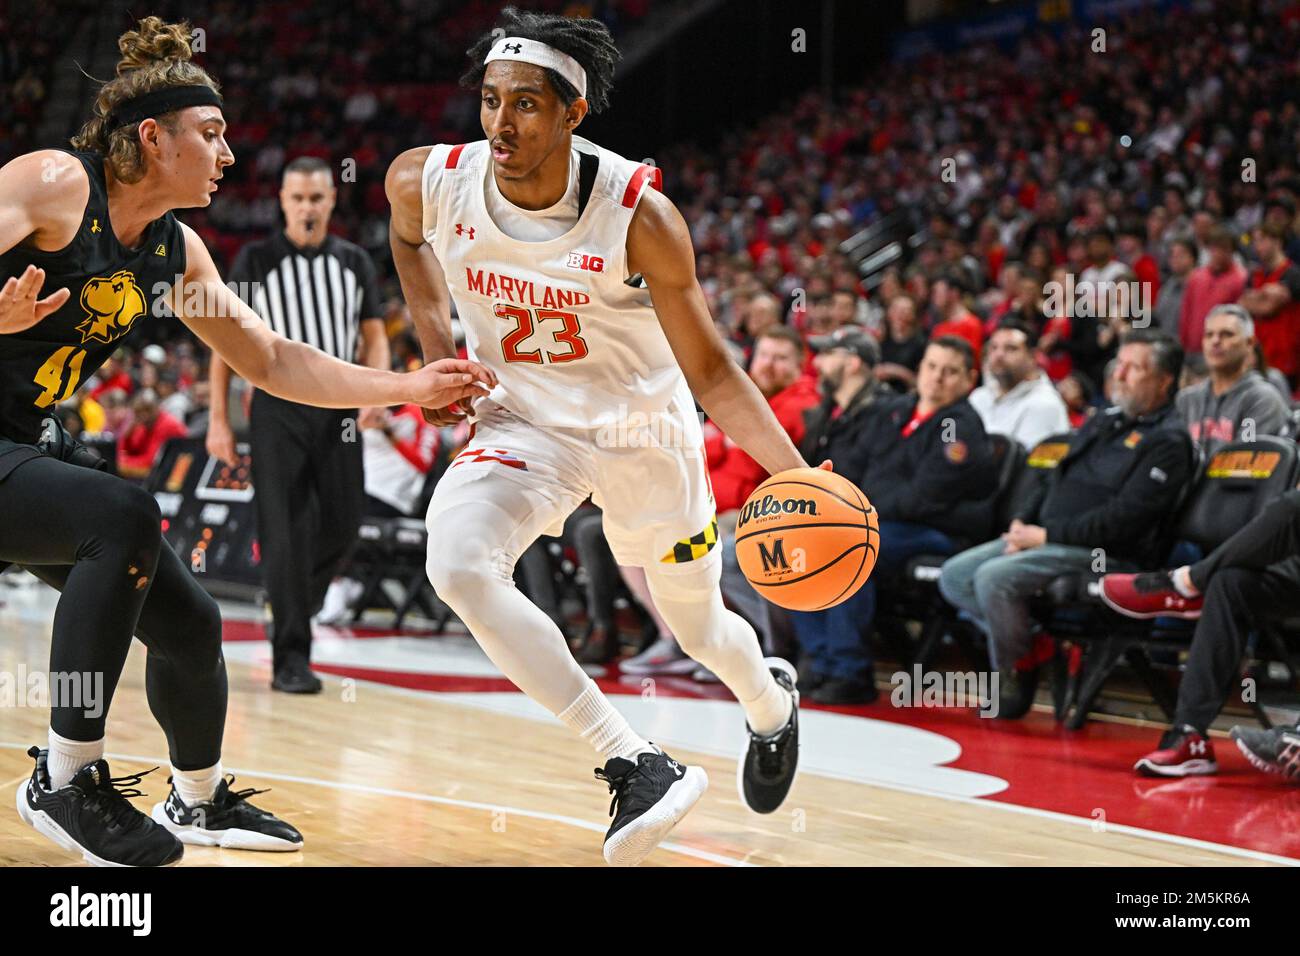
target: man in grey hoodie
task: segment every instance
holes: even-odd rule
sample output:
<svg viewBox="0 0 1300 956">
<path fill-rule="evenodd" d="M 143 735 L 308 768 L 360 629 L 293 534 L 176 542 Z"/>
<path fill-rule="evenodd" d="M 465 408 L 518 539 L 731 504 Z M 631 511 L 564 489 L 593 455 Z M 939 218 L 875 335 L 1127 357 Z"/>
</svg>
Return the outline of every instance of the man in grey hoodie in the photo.
<svg viewBox="0 0 1300 956">
<path fill-rule="evenodd" d="M 1208 457 L 1225 444 L 1239 440 L 1252 440 L 1255 435 L 1278 435 L 1288 416 L 1286 404 L 1276 389 L 1256 371 L 1248 367 L 1248 359 L 1254 348 L 1254 323 L 1248 312 L 1239 305 L 1223 304 L 1213 308 L 1207 317 L 1203 337 L 1203 353 L 1209 372 L 1208 379 L 1178 392 L 1176 405 L 1194 441 Z"/>
</svg>

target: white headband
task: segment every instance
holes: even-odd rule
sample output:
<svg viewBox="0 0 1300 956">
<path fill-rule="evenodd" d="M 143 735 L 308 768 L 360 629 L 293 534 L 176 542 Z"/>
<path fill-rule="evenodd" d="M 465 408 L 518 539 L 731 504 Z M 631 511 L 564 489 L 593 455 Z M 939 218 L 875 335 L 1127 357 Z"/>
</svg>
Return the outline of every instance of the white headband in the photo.
<svg viewBox="0 0 1300 956">
<path fill-rule="evenodd" d="M 582 98 L 586 96 L 586 72 L 574 58 L 542 42 L 518 37 L 502 37 L 491 48 L 483 62 L 485 64 L 495 60 L 510 60 L 524 62 L 554 70 L 574 87 Z"/>
</svg>

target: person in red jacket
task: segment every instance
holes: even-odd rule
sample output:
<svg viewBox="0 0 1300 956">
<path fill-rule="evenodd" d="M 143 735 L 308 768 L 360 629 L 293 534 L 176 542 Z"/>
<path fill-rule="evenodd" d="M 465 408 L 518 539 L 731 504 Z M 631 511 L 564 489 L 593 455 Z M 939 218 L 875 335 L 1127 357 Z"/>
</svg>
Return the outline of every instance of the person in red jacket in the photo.
<svg viewBox="0 0 1300 956">
<path fill-rule="evenodd" d="M 805 347 L 796 332 L 785 326 L 774 326 L 762 332 L 756 341 L 749 369 L 750 377 L 768 401 L 778 420 L 797 446 L 802 439 L 804 430 L 803 412 L 817 404 L 819 397 L 815 381 L 802 373 Z M 719 515 L 739 509 L 757 486 L 768 477 L 767 471 L 746 453 L 723 435 L 712 423 L 705 423 L 705 445 L 711 481 Z"/>
<path fill-rule="evenodd" d="M 1256 230 L 1254 240 L 1260 263 L 1251 272 L 1240 302 L 1251 314 L 1255 322 L 1256 333 L 1268 364 L 1285 374 L 1293 387 L 1300 379 L 1300 271 L 1284 254 L 1285 229 L 1273 224 L 1265 224 Z"/>
<path fill-rule="evenodd" d="M 147 477 L 163 445 L 171 438 L 184 437 L 188 434 L 186 427 L 174 417 L 159 409 L 157 397 L 153 390 L 145 388 L 138 392 L 133 401 L 134 423 L 118 443 L 117 466 L 120 475 L 127 478 L 140 479 Z"/>
<path fill-rule="evenodd" d="M 982 322 L 967 308 L 964 300 L 965 284 L 959 275 L 945 275 L 934 282 L 931 293 L 933 309 L 938 321 L 930 330 L 930 341 L 949 335 L 960 337 L 969 342 L 974 353 L 975 367 L 980 368 L 984 334 Z"/>
</svg>

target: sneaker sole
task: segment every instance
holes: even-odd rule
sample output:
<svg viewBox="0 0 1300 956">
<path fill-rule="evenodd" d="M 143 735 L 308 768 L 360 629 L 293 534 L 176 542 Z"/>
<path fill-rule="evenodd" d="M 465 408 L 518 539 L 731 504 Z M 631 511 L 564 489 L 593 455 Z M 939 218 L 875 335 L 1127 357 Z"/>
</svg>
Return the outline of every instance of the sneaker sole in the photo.
<svg viewBox="0 0 1300 956">
<path fill-rule="evenodd" d="M 118 863 L 106 860 L 98 856 L 80 844 L 71 836 L 43 810 L 32 810 L 25 800 L 26 783 L 18 787 L 16 803 L 19 817 L 31 827 L 64 850 L 78 854 L 91 866 L 110 868 L 136 868 L 131 864 Z M 175 859 L 160 866 L 176 866 L 183 857 L 183 850 Z"/>
<path fill-rule="evenodd" d="M 686 767 L 682 778 L 671 785 L 663 797 L 636 820 L 624 827 L 606 841 L 603 850 L 604 859 L 611 866 L 636 866 L 659 845 L 686 813 L 690 811 L 707 789 L 709 780 L 704 770 L 696 766 Z"/>
<path fill-rule="evenodd" d="M 1279 776 L 1285 776 L 1277 765 L 1258 756 L 1249 748 L 1241 738 L 1234 737 L 1237 748 L 1252 766 L 1263 772 Z"/>
<path fill-rule="evenodd" d="M 153 809 L 151 818 L 174 835 L 183 843 L 188 845 L 271 852 L 292 852 L 301 850 L 303 845 L 257 832 L 234 828 L 216 832 L 206 830 L 194 825 L 183 826 L 175 823 L 166 814 L 164 803 L 157 803 Z"/>
<path fill-rule="evenodd" d="M 759 810 L 750 805 L 744 791 L 744 769 L 749 747 L 749 735 L 746 731 L 740 758 L 738 762 L 736 778 L 738 795 L 742 804 L 752 812 L 765 815 L 774 812 L 780 807 L 780 803 L 768 810 Z M 770 657 L 763 660 L 768 669 L 778 669 L 789 675 L 794 686 L 793 697 L 793 707 L 797 710 L 800 699 L 800 693 L 797 686 L 797 669 L 783 658 Z M 796 748 L 796 763 L 795 774 L 791 777 L 790 786 L 787 790 L 787 797 L 798 773 L 798 753 Z"/>
<path fill-rule="evenodd" d="M 1121 606 L 1111 599 L 1106 593 L 1105 589 L 1101 588 L 1098 593 L 1104 603 L 1115 612 L 1132 619 L 1147 620 L 1165 617 L 1172 617 L 1187 620 L 1198 620 L 1202 614 L 1202 610 L 1188 611 L 1165 609 L 1155 612 L 1138 612 Z"/>
<path fill-rule="evenodd" d="M 1154 764 L 1144 758 L 1135 764 L 1134 770 L 1142 775 L 1153 777 L 1177 778 L 1190 776 L 1211 775 L 1217 773 L 1218 767 L 1216 761 L 1198 760 L 1192 760 L 1176 766 L 1166 766 Z"/>
</svg>

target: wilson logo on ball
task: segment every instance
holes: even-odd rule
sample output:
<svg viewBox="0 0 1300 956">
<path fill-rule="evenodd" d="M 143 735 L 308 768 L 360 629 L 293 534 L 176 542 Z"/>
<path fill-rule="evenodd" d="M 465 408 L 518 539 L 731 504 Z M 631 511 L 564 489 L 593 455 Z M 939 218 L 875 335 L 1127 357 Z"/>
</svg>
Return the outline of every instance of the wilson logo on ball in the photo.
<svg viewBox="0 0 1300 956">
<path fill-rule="evenodd" d="M 811 500 L 790 498 L 778 500 L 773 495 L 766 495 L 760 500 L 751 500 L 742 507 L 738 523 L 742 525 L 755 518 L 784 514 L 797 514 L 814 516 L 818 514 L 816 502 Z"/>
</svg>

